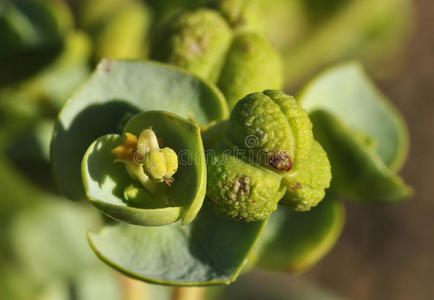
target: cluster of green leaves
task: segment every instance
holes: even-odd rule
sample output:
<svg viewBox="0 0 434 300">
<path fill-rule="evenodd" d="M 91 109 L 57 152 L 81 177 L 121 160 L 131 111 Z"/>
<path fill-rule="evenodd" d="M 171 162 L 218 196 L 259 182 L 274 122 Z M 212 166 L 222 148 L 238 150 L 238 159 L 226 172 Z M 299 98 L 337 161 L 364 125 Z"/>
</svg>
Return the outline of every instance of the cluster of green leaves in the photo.
<svg viewBox="0 0 434 300">
<path fill-rule="evenodd" d="M 402 162 L 408 145 L 405 124 L 366 77 L 357 64 L 352 63 L 339 66 L 315 78 L 302 92 L 300 100 L 311 113 L 315 135 L 324 146 L 337 173 L 327 197 L 320 205 L 309 212 L 299 213 L 279 209 L 268 221 L 247 223 L 230 220 L 219 215 L 205 203 L 196 218 L 188 225 L 177 223 L 160 227 L 136 226 L 121 223 L 106 227 L 98 233 L 89 233 L 89 241 L 96 254 L 107 263 L 125 274 L 145 281 L 170 285 L 206 285 L 232 282 L 246 265 L 257 263 L 261 267 L 273 270 L 301 270 L 311 265 L 326 253 L 335 242 L 343 226 L 344 212 L 343 205 L 338 199 L 342 197 L 353 197 L 366 203 L 399 201 L 408 195 L 408 189 L 394 172 Z M 220 92 L 212 85 L 186 72 L 162 64 L 104 60 L 87 83 L 66 105 L 59 116 L 52 145 L 53 166 L 60 184 L 70 197 L 82 198 L 84 193 L 81 182 L 80 164 L 87 148 L 94 140 L 105 134 L 119 134 L 123 128 L 117 128 L 125 113 L 153 110 L 165 110 L 204 125 L 227 118 L 226 102 Z M 110 150 L 121 142 L 116 138 L 101 138 L 88 150 L 83 163 L 87 194 L 101 211 L 128 223 L 140 224 L 137 214 L 146 219 L 146 213 L 131 207 L 116 193 L 128 177 L 123 170 L 113 165 Z M 183 131 L 176 118 L 165 118 L 153 124 L 169 128 L 175 132 Z M 146 113 L 138 115 L 139 123 L 149 126 L 152 119 L 145 121 Z M 200 185 L 183 185 L 184 194 L 188 189 L 201 189 Z M 371 121 L 357 122 L 354 115 Z M 351 116 L 345 108 L 354 110 Z"/>
</svg>

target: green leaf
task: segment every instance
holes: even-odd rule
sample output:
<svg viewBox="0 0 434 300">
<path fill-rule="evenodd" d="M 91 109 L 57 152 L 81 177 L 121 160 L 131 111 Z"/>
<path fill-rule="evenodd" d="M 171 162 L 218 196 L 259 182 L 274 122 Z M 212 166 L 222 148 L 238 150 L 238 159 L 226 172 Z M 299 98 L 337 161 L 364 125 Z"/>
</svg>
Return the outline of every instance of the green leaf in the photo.
<svg viewBox="0 0 434 300">
<path fill-rule="evenodd" d="M 345 4 L 337 6 L 332 15 L 323 19 L 318 14 L 317 24 L 304 24 L 309 20 L 303 19 L 293 27 L 300 28 L 311 26 L 299 35 L 297 40 L 293 39 L 288 43 L 283 55 L 286 87 L 297 85 L 311 74 L 335 63 L 350 59 L 357 59 L 361 61 L 378 75 L 383 76 L 389 72 L 391 63 L 396 64 L 396 56 L 402 49 L 409 36 L 413 7 L 411 0 L 385 0 L 381 1 L 373 0 L 347 0 Z M 320 5 L 327 6 L 327 13 L 331 12 L 333 7 L 330 2 L 336 2 L 342 0 L 330 0 L 326 1 L 314 1 Z M 304 0 L 300 2 L 308 2 Z"/>
<path fill-rule="evenodd" d="M 330 112 L 337 117 L 352 130 L 368 135 L 376 143 L 375 151 L 382 161 L 393 170 L 398 170 L 404 162 L 407 156 L 409 144 L 407 127 L 401 115 L 373 84 L 364 72 L 361 66 L 356 63 L 347 63 L 333 68 L 316 77 L 305 88 L 299 98 L 304 108 L 311 112 L 320 109 Z"/>
<path fill-rule="evenodd" d="M 36 205 L 29 207 L 16 215 L 9 224 L 3 225 L 8 231 L 5 236 L 8 240 L 3 240 L 10 248 L 10 252 L 14 254 L 5 261 L 0 260 L 1 267 L 0 276 L 0 286 L 3 295 L 10 299 L 37 299 L 41 300 L 54 299 L 71 299 L 71 293 L 75 295 L 74 299 L 84 300 L 99 299 L 122 300 L 122 286 L 118 275 L 95 258 L 87 247 L 84 234 L 87 228 L 99 225 L 99 218 L 87 207 L 74 203 L 43 194 Z"/>
<path fill-rule="evenodd" d="M 352 198 L 367 203 L 392 203 L 401 200 L 410 195 L 410 190 L 398 176 L 388 168 L 364 140 L 336 117 L 325 111 L 319 110 L 309 114 L 314 126 L 314 135 L 327 152 L 332 168 L 333 175 L 332 186 L 340 195 Z"/>
<path fill-rule="evenodd" d="M 314 79 L 304 90 L 299 98 L 305 108 L 311 112 L 310 116 L 314 126 L 314 135 L 327 152 L 332 168 L 333 175 L 332 186 L 340 195 L 366 202 L 377 203 L 395 202 L 401 200 L 409 195 L 410 190 L 395 173 L 401 166 L 407 157 L 408 147 L 408 133 L 406 125 L 402 117 L 369 80 L 359 65 L 355 63 L 348 63 L 333 68 Z"/>
<path fill-rule="evenodd" d="M 74 90 L 84 82 L 90 74 L 90 70 L 88 66 L 88 62 L 90 58 L 91 50 L 91 42 L 87 35 L 79 31 L 68 34 L 65 38 L 65 45 L 62 51 L 51 64 L 47 66 L 44 70 L 24 83 L 23 85 L 18 87 L 18 90 L 22 90 L 37 101 L 49 100 L 55 109 L 60 109 L 61 107 L 72 94 Z"/>
<path fill-rule="evenodd" d="M 179 158 L 179 167 L 174 176 L 175 181 L 171 187 L 162 184 L 162 192 L 168 196 L 170 203 L 160 203 L 156 200 L 144 207 L 138 208 L 129 206 L 123 195 L 124 189 L 135 181 L 127 173 L 125 165 L 121 163 L 114 163 L 115 156 L 110 152 L 116 147 L 123 143 L 123 138 L 119 135 L 106 135 L 96 140 L 89 148 L 84 157 L 82 166 L 83 180 L 87 196 L 94 205 L 107 215 L 128 223 L 140 225 L 164 225 L 172 223 L 182 218 L 182 224 L 190 223 L 196 216 L 202 205 L 206 190 L 206 166 L 201 136 L 199 127 L 173 114 L 155 111 L 149 111 L 137 115 L 130 119 L 124 129 L 124 133 L 129 132 L 139 137 L 142 130 L 152 127 L 165 146 L 174 150 Z"/>
<path fill-rule="evenodd" d="M 33 167 L 38 163 L 49 163 L 49 147 L 54 124 L 53 120 L 47 119 L 41 119 L 41 121 L 33 123 L 31 128 L 27 128 L 17 134 L 7 145 L 6 150 L 8 157 L 16 161 L 21 161 L 19 162 L 34 164 Z"/>
<path fill-rule="evenodd" d="M 34 0 L 30 1 L 3 1 L 0 5 L 0 46 L 0 64 L 2 68 L 0 75 L 0 85 L 9 84 L 17 80 L 20 80 L 37 72 L 47 64 L 52 61 L 61 50 L 63 43 L 60 31 L 56 21 L 55 12 L 51 9 L 49 4 L 39 0 Z"/>
<path fill-rule="evenodd" d="M 328 195 L 318 205 L 307 212 L 296 212 L 283 208 L 272 214 L 264 232 L 260 246 L 260 256 L 258 262 L 259 267 L 271 270 L 288 271 L 299 271 L 307 269 L 314 264 L 320 259 L 330 250 L 337 240 L 343 228 L 345 211 L 343 204 L 332 196 Z"/>
<path fill-rule="evenodd" d="M 2 195 L 0 198 L 0 219 L 5 220 L 13 216 L 15 212 L 36 203 L 39 199 L 41 191 L 34 186 L 22 176 L 22 173 L 18 172 L 16 168 L 12 165 L 10 160 L 4 155 L 4 146 L 8 141 L 7 134 L 2 130 L 0 130 L 0 190 L 2 191 Z"/>
<path fill-rule="evenodd" d="M 100 263 L 92 257 L 86 246 L 86 242 L 83 235 L 89 227 L 96 228 L 99 224 L 99 218 L 88 208 L 81 205 L 45 195 L 40 204 L 32 206 L 18 214 L 13 220 L 10 228 L 11 245 L 13 252 L 19 263 L 33 279 L 42 283 L 59 278 L 70 278 L 76 276 L 77 272 L 81 272 L 86 269 L 101 267 Z"/>
<path fill-rule="evenodd" d="M 174 113 L 185 118 L 193 119 L 201 125 L 206 125 L 215 120 L 227 119 L 228 111 L 224 98 L 215 87 L 184 71 L 158 63 L 108 60 L 103 60 L 99 65 L 96 71 L 84 87 L 73 96 L 66 104 L 59 115 L 55 128 L 52 144 L 52 161 L 55 174 L 64 193 L 70 198 L 77 199 L 85 197 L 81 181 L 80 164 L 85 151 L 94 140 L 102 135 L 120 132 L 119 124 L 127 113 L 134 113 L 151 110 L 163 110 Z"/>
<path fill-rule="evenodd" d="M 104 228 L 100 233 L 88 233 L 89 241 L 94 251 L 103 261 L 125 274 L 132 277 L 152 283 L 189 286 L 196 285 L 228 284 L 236 279 L 243 267 L 247 262 L 247 258 L 266 222 L 240 222 L 227 219 L 220 215 L 216 214 L 210 206 L 205 204 L 197 217 L 191 224 L 184 226 L 177 224 L 158 227 L 145 227 L 122 224 Z"/>
</svg>

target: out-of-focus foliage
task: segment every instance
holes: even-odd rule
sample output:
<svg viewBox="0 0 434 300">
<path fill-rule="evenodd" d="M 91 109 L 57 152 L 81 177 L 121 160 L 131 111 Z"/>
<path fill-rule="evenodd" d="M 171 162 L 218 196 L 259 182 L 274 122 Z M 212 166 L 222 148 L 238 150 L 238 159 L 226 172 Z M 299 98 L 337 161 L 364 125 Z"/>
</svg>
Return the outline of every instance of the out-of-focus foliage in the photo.
<svg viewBox="0 0 434 300">
<path fill-rule="evenodd" d="M 148 50 L 148 33 L 152 18 L 150 10 L 142 1 L 136 0 L 101 0 L 85 1 L 80 1 L 78 14 L 79 26 L 89 33 L 94 42 L 94 61 L 99 62 L 102 58 L 131 59 L 145 58 Z"/>
<path fill-rule="evenodd" d="M 311 114 L 311 118 L 314 125 L 314 134 L 327 151 L 332 165 L 333 175 L 332 187 L 342 196 L 353 198 L 363 202 L 386 203 L 399 201 L 407 197 L 411 193 L 409 189 L 395 172 L 400 168 L 407 157 L 409 144 L 408 139 L 408 129 L 401 115 L 375 87 L 358 64 L 350 63 L 332 68 L 312 80 L 306 87 L 302 93 L 300 99 L 304 106 Z"/>
</svg>

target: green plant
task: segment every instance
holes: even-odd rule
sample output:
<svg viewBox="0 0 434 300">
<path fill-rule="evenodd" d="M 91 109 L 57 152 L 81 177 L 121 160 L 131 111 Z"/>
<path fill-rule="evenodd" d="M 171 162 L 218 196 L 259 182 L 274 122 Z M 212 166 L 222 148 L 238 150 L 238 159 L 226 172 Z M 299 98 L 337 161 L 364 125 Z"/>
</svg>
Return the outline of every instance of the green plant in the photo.
<svg viewBox="0 0 434 300">
<path fill-rule="evenodd" d="M 88 241 L 95 253 L 102 261 L 128 276 L 152 283 L 180 286 L 201 286 L 231 283 L 241 273 L 255 266 L 270 270 L 301 271 L 310 267 L 328 252 L 338 238 L 344 225 L 345 211 L 342 198 L 371 204 L 395 203 L 407 198 L 411 191 L 397 174 L 405 161 L 408 150 L 408 132 L 402 117 L 375 87 L 357 62 L 338 64 L 315 77 L 294 98 L 280 91 L 299 83 L 314 70 L 349 57 L 361 58 L 365 65 L 372 66 L 381 57 L 380 48 L 397 49 L 406 27 L 405 18 L 401 24 L 396 16 L 388 22 L 391 7 L 403 13 L 388 1 L 376 4 L 372 10 L 360 9 L 372 5 L 371 1 L 335 1 L 329 10 L 311 1 L 293 0 L 217 1 L 150 1 L 145 4 L 137 0 L 81 1 L 77 10 L 77 25 L 63 0 L 10 1 L 0 4 L 0 62 L 6 61 L 7 76 L 0 76 L 0 108 L 0 147 L 7 157 L 0 157 L 0 185 L 5 187 L 7 198 L 15 201 L 0 202 L 2 216 L 18 215 L 5 221 L 15 251 L 25 267 L 14 273 L 0 247 L 0 264 L 6 270 L 2 277 L 10 290 L 17 290 L 13 278 L 24 275 L 29 268 L 29 288 L 22 293 L 57 293 L 68 299 L 68 286 L 83 292 L 83 299 L 104 298 L 104 291 L 96 288 L 93 296 L 84 292 L 92 276 L 113 286 L 113 300 L 122 297 L 113 273 L 105 272 L 77 246 L 78 258 L 73 260 L 84 272 L 62 262 L 49 263 L 44 250 L 27 253 L 37 242 L 26 237 L 34 235 L 31 223 L 39 223 L 49 249 L 59 254 L 65 250 L 54 246 L 49 236 L 78 237 L 84 228 L 69 231 L 77 221 L 89 228 Z M 46 193 L 54 188 L 50 176 L 42 186 L 39 180 L 48 168 L 48 145 L 50 141 L 54 176 L 64 195 L 76 201 L 87 200 L 98 210 L 90 210 L 81 203 L 55 204 L 66 199 Z M 12 160 L 25 175 L 35 162 L 42 164 L 30 178 L 40 187 L 30 186 L 11 165 Z M 76 92 L 71 94 L 88 76 L 91 65 L 102 58 L 93 74 Z M 59 232 L 51 232 L 47 219 L 59 220 Z M 41 290 L 42 280 L 57 282 Z M 96 211 L 106 215 L 103 225 Z M 137 61 L 148 57 L 161 62 Z M 403 0 L 396 7 L 406 7 L 408 2 Z M 65 237 L 65 244 L 76 243 Z"/>
<path fill-rule="evenodd" d="M 228 121 L 226 103 L 218 90 L 201 79 L 177 69 L 160 64 L 104 60 L 86 86 L 71 99 L 59 115 L 52 146 L 52 158 L 57 177 L 65 192 L 78 199 L 84 196 L 80 166 L 83 157 L 83 178 L 87 197 L 105 214 L 124 222 L 106 227 L 99 233 L 90 233 L 88 238 L 92 247 L 101 259 L 127 275 L 150 282 L 172 285 L 205 285 L 232 282 L 248 262 L 272 269 L 303 269 L 314 263 L 329 249 L 339 235 L 343 222 L 342 204 L 335 199 L 354 195 L 367 202 L 387 202 L 400 200 L 408 196 L 408 189 L 388 166 L 406 152 L 407 136 L 400 118 L 368 81 L 357 64 L 342 65 L 320 76 L 305 88 L 300 98 L 311 112 L 310 118 L 295 99 L 277 91 L 268 91 L 247 96 L 235 106 Z M 138 138 L 142 130 L 153 127 L 158 137 L 161 133 L 164 146 L 174 149 L 180 160 L 179 170 L 173 175 L 174 181 L 172 188 L 161 181 L 158 194 L 144 196 L 137 202 L 124 195 L 132 183 L 146 193 L 146 189 L 128 175 L 124 165 L 112 162 L 117 157 L 111 152 L 125 141 L 123 137 L 112 134 L 130 132 Z M 367 97 L 357 112 L 369 111 L 385 115 L 375 121 L 379 127 L 387 127 L 394 133 L 394 147 L 388 141 L 390 162 L 372 142 L 376 137 L 348 122 L 341 112 L 332 110 L 335 99 L 340 99 L 340 108 L 353 105 L 354 97 L 347 97 L 347 92 Z M 301 213 L 299 218 L 281 210 L 306 211 L 321 200 L 330 179 L 328 160 L 320 145 L 313 140 L 311 118 L 314 134 L 325 147 L 333 167 L 344 174 L 353 174 L 353 164 L 363 165 L 365 169 L 341 182 L 340 176 L 334 177 L 325 202 L 310 212 Z M 207 147 L 215 151 L 208 161 L 208 177 L 207 198 L 202 206 L 205 188 L 205 159 L 199 153 L 205 155 L 199 133 L 198 125 L 204 127 L 203 138 Z M 338 77 L 350 78 L 348 73 L 352 74 L 351 81 L 339 80 L 341 90 L 333 89 L 334 97 L 327 98 L 328 83 L 321 92 L 319 83 Z M 234 148 L 251 150 L 256 155 L 251 162 L 241 155 L 220 156 L 222 150 Z M 295 248 L 286 252 L 288 238 L 282 236 L 291 222 L 299 223 L 291 244 Z M 318 92 L 332 108 L 316 106 L 309 99 L 309 95 Z M 246 206 L 226 206 L 225 201 L 230 201 L 234 186 L 238 187 L 234 196 Z M 333 118 L 344 132 L 336 131 L 332 122 L 321 124 L 322 116 Z M 182 149 L 193 155 L 187 166 L 182 166 Z M 347 143 L 353 146 L 345 152 L 345 162 L 340 158 L 341 150 Z M 281 203 L 288 207 L 271 214 L 282 197 Z M 162 200 L 164 195 L 173 195 L 173 202 Z M 268 219 L 270 227 L 259 240 Z M 195 212 L 186 220 L 184 216 L 191 208 Z M 276 161 L 281 149 L 289 151 Z M 247 138 L 255 138 L 255 145 L 248 144 Z M 132 226 L 125 223 L 162 226 Z M 135 115 L 125 124 L 125 116 Z M 185 221 L 170 225 L 179 218 Z M 235 219 L 224 218 L 220 212 Z M 313 224 L 322 227 L 318 232 Z M 257 156 L 263 150 L 266 156 Z M 86 152 L 87 146 L 97 139 Z M 296 249 L 297 242 L 304 246 Z"/>
</svg>

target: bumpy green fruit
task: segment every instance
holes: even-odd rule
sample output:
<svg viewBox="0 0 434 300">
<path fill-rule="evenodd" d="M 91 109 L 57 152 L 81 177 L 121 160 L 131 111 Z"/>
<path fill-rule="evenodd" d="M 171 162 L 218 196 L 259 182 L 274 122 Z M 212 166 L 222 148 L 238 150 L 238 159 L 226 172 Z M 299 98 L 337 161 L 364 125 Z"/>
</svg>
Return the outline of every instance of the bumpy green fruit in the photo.
<svg viewBox="0 0 434 300">
<path fill-rule="evenodd" d="M 226 97 L 230 107 L 232 107 L 243 97 L 247 94 L 264 90 L 265 89 L 280 89 L 282 84 L 282 70 L 280 58 L 277 53 L 262 35 L 254 32 L 245 32 L 236 35 L 226 57 L 226 60 L 219 79 L 218 85 Z"/>
<path fill-rule="evenodd" d="M 261 15 L 256 2 L 242 0 L 230 1 L 223 0 L 217 2 L 218 11 L 205 9 L 184 13 L 173 19 L 161 34 L 157 35 L 153 57 L 157 59 L 183 68 L 209 81 L 216 83 L 226 97 L 231 109 L 239 100 L 247 94 L 267 89 L 281 89 L 283 80 L 282 64 L 278 54 L 264 37 L 259 15 Z"/>
<path fill-rule="evenodd" d="M 270 213 L 277 209 L 278 202 L 285 192 L 285 187 L 281 187 L 281 176 L 265 169 L 251 165 L 223 151 L 215 155 L 208 163 L 208 175 L 207 196 L 217 210 L 224 215 L 231 218 L 246 221 L 253 221 L 266 219 Z"/>
<path fill-rule="evenodd" d="M 254 93 L 247 96 L 234 107 L 230 117 L 230 123 L 227 130 L 227 134 L 229 138 L 234 144 L 243 149 L 253 152 L 255 160 L 263 166 L 268 166 L 277 171 L 290 171 L 277 163 L 288 157 L 294 167 L 299 163 L 308 159 L 313 141 L 312 124 L 306 111 L 304 111 L 294 98 L 279 91 L 266 90 L 262 93 Z"/>
<path fill-rule="evenodd" d="M 327 155 L 320 145 L 313 139 L 312 124 L 307 114 L 294 98 L 279 91 L 267 90 L 261 93 L 254 93 L 246 96 L 235 106 L 231 114 L 229 121 L 218 127 L 212 135 L 203 134 L 214 141 L 216 133 L 223 132 L 223 136 L 218 143 L 210 143 L 219 154 L 213 156 L 212 160 L 208 162 L 208 181 L 207 196 L 218 211 L 229 217 L 249 221 L 262 220 L 266 218 L 277 208 L 277 204 L 283 196 L 282 191 L 285 195 L 284 204 L 297 211 L 308 210 L 319 203 L 325 195 L 325 189 L 329 187 L 331 176 L 330 166 Z M 250 191 L 254 186 L 257 190 L 256 194 Z"/>
<path fill-rule="evenodd" d="M 314 141 L 311 149 L 311 153 L 309 159 L 299 164 L 289 173 L 284 176 L 283 183 L 288 188 L 285 196 L 281 199 L 280 203 L 293 209 L 296 211 L 306 211 L 315 206 L 325 197 L 325 189 L 329 187 L 331 179 L 331 167 L 326 153 L 318 142 Z"/>
<path fill-rule="evenodd" d="M 161 38 L 162 44 L 154 51 L 157 59 L 167 62 L 185 69 L 199 76 L 212 82 L 216 81 L 224 61 L 224 56 L 230 44 L 232 33 L 230 27 L 221 15 L 216 11 L 205 9 L 195 11 L 183 14 L 171 23 Z"/>
</svg>

